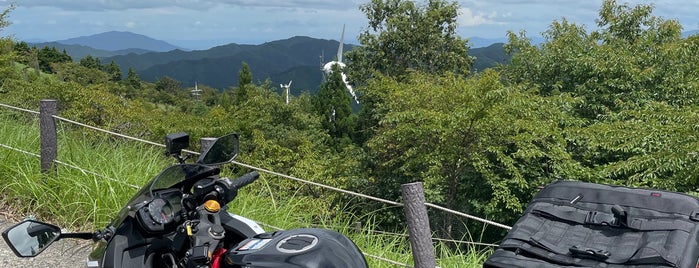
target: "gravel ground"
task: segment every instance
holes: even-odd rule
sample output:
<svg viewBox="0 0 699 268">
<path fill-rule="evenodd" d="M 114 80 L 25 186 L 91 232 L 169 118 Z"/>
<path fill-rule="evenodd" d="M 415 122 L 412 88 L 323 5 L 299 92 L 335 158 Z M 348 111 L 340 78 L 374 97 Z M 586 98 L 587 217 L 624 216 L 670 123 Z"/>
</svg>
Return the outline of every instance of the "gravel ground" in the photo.
<svg viewBox="0 0 699 268">
<path fill-rule="evenodd" d="M 74 267 L 86 267 L 86 259 L 91 250 L 92 243 L 90 241 L 71 239 L 60 240 L 55 242 L 38 256 L 33 258 L 21 258 L 16 256 L 11 250 L 3 239 L 0 239 L 0 266 L 4 268 L 19 267 L 49 267 L 53 268 Z M 3 231 L 17 223 L 18 221 L 9 219 L 0 213 L 0 230 Z"/>
</svg>

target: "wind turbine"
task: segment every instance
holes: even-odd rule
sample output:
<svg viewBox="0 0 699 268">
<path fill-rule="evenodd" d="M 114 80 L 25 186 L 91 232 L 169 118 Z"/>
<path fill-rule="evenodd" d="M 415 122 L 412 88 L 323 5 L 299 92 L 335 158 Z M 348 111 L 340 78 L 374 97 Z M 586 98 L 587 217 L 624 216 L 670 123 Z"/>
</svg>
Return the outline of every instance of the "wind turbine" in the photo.
<svg viewBox="0 0 699 268">
<path fill-rule="evenodd" d="M 191 94 L 196 98 L 194 99 L 199 100 L 199 96 L 201 95 L 203 91 L 198 89 L 198 86 L 196 80 L 195 82 L 195 86 L 193 90 L 192 89 Z"/>
<path fill-rule="evenodd" d="M 292 83 L 292 81 L 291 80 L 288 84 L 284 85 L 285 84 L 280 84 L 280 87 L 285 90 L 286 94 L 286 103 L 288 106 L 289 102 L 290 87 Z"/>
<path fill-rule="evenodd" d="M 354 99 L 356 103 L 360 103 L 359 102 L 356 95 L 352 87 L 349 83 L 346 75 L 343 70 L 346 66 L 346 64 L 342 62 L 343 56 L 344 35 L 345 33 L 345 25 L 343 25 L 342 35 L 340 40 L 337 55 L 337 61 L 331 61 L 325 64 L 322 69 L 326 75 L 332 73 L 332 67 L 337 64 L 340 70 L 343 81 L 347 89 Z"/>
</svg>

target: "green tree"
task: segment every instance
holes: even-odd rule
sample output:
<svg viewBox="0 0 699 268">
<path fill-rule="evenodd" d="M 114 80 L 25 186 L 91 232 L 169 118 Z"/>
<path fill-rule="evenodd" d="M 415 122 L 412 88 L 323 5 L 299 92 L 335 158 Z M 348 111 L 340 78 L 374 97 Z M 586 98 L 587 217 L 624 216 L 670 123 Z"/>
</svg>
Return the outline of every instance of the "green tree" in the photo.
<svg viewBox="0 0 699 268">
<path fill-rule="evenodd" d="M 416 181 L 424 182 L 427 201 L 458 210 L 507 221 L 514 219 L 519 215 L 537 187 L 562 177 L 581 176 L 586 171 L 572 160 L 566 149 L 567 142 L 561 127 L 577 122 L 564 111 L 575 104 L 573 99 L 566 95 L 543 97 L 521 92 L 514 87 L 507 87 L 500 82 L 500 73 L 493 71 L 487 71 L 469 80 L 454 74 L 439 76 L 412 73 L 403 83 L 387 78 L 370 81 L 368 88 L 374 94 L 382 94 L 383 102 L 377 104 L 377 108 L 386 111 L 376 127 L 376 133 L 367 143 L 374 164 L 372 177 L 376 178 L 370 187 L 376 195 L 392 199 L 398 199 L 400 185 Z M 450 234 L 458 225 L 451 216 L 439 216 L 434 219 L 442 222 L 440 231 Z"/>
<path fill-rule="evenodd" d="M 31 48 L 25 41 L 21 41 L 14 44 L 14 50 L 18 57 L 17 61 L 20 63 L 24 64 L 29 65 L 29 59 L 28 59 L 31 52 Z"/>
<path fill-rule="evenodd" d="M 360 34 L 359 39 L 361 46 L 355 48 L 347 53 L 349 77 L 355 82 L 362 84 L 376 72 L 389 76 L 399 78 L 406 75 L 409 69 L 431 74 L 441 74 L 448 71 L 459 74 L 468 74 L 474 61 L 468 54 L 468 47 L 467 40 L 461 39 L 456 32 L 459 3 L 440 0 L 430 0 L 424 5 L 420 5 L 412 1 L 398 0 L 373 0 L 359 8 L 366 14 L 369 21 L 368 28 Z"/>
<path fill-rule="evenodd" d="M 167 76 L 165 76 L 156 81 L 155 85 L 155 89 L 159 91 L 161 91 L 169 93 L 175 93 L 181 89 L 180 84 L 180 82 L 174 79 Z"/>
<path fill-rule="evenodd" d="M 14 3 L 10 3 L 10 5 L 4 10 L 0 13 L 0 30 L 2 30 L 9 26 L 11 23 L 8 19 L 9 15 L 11 12 L 15 7 Z"/>
<path fill-rule="evenodd" d="M 234 90 L 234 99 L 235 103 L 241 103 L 248 99 L 247 92 L 252 85 L 253 87 L 252 80 L 253 82 L 253 77 L 249 67 L 247 63 L 243 62 L 240 71 L 239 69 L 238 84 L 238 88 Z"/>
<path fill-rule="evenodd" d="M 249 66 L 246 62 L 242 62 L 242 66 L 240 70 L 239 69 L 238 80 L 238 87 L 241 88 L 247 85 L 251 85 L 253 80 L 253 76 L 250 70 Z"/>
<path fill-rule="evenodd" d="M 14 63 L 16 56 L 16 54 L 13 47 L 14 43 L 10 37 L 4 37 L 0 37 L 0 86 L 2 86 L 5 79 L 10 78 L 15 76 Z M 11 21 L 8 21 L 8 17 L 10 13 L 14 8 L 14 4 L 10 4 L 5 10 L 0 13 L 0 32 L 10 25 Z"/>
<path fill-rule="evenodd" d="M 129 67 L 126 80 L 129 85 L 135 89 L 140 89 L 141 87 L 141 81 L 138 75 L 132 67 Z"/>
<path fill-rule="evenodd" d="M 80 64 L 72 62 L 68 62 L 64 63 L 57 63 L 53 64 L 53 68 L 55 72 L 57 78 L 63 81 L 68 82 L 75 82 L 81 85 L 85 86 L 93 84 L 100 84 L 105 83 L 110 80 L 108 74 L 100 70 L 86 67 Z"/>
<path fill-rule="evenodd" d="M 567 22 L 553 22 L 545 34 L 546 42 L 539 46 L 533 46 L 524 34 L 517 35 L 510 33 L 507 48 L 514 56 L 511 64 L 505 67 L 503 72 L 508 83 L 526 85 L 542 96 L 572 95 L 581 101 L 573 110 L 581 123 L 565 129 L 569 142 L 568 151 L 576 161 L 593 172 L 587 177 L 573 177 L 569 178 L 680 191 L 694 191 L 699 185 L 699 179 L 692 164 L 697 157 L 693 150 L 698 141 L 689 128 L 695 124 L 699 94 L 699 64 L 693 56 L 699 54 L 699 37 L 681 38 L 681 26 L 677 21 L 661 19 L 652 15 L 652 5 L 631 6 L 608 0 L 603 2 L 597 22 L 599 29 L 588 33 L 584 27 Z"/>
<path fill-rule="evenodd" d="M 68 55 L 66 51 L 60 52 L 54 47 L 48 48 L 50 47 L 46 46 L 39 50 L 38 55 L 39 66 L 41 70 L 47 73 L 54 73 L 53 67 L 51 65 L 55 63 L 60 63 L 71 62 L 72 58 Z"/>
<path fill-rule="evenodd" d="M 88 55 L 80 60 L 79 63 L 82 66 L 87 68 L 91 68 L 99 70 L 102 70 L 102 65 L 99 59 L 90 55 Z"/>
<path fill-rule="evenodd" d="M 111 61 L 110 63 L 104 66 L 103 65 L 103 69 L 110 77 L 110 81 L 117 82 L 122 80 L 122 76 L 120 68 L 114 61 Z"/>
<path fill-rule="evenodd" d="M 339 65 L 334 65 L 331 72 L 328 76 L 327 80 L 321 84 L 318 94 L 314 99 L 314 105 L 318 114 L 323 118 L 322 125 L 335 140 L 339 143 L 348 143 L 352 137 L 355 126 L 356 116 L 352 114 L 351 99 L 345 84 L 341 75 L 341 71 Z"/>
<path fill-rule="evenodd" d="M 16 55 L 13 49 L 13 43 L 11 39 L 5 37 L 1 37 L 0 40 L 0 81 L 1 82 L 8 78 L 15 77 L 16 73 L 14 67 L 14 63 Z M 0 87 L 3 84 L 0 83 Z"/>
<path fill-rule="evenodd" d="M 564 19 L 560 22 L 554 22 L 545 33 L 546 41 L 540 49 L 535 46 L 523 35 L 509 34 L 510 40 L 505 49 L 515 54 L 511 64 L 506 67 L 506 75 L 512 83 L 526 82 L 537 85 L 543 95 L 571 92 L 577 96 L 586 98 L 586 102 L 579 110 L 582 116 L 592 119 L 623 108 L 619 104 L 642 103 L 651 100 L 667 101 L 672 103 L 693 102 L 699 98 L 699 91 L 689 83 L 696 72 L 693 66 L 682 64 L 683 68 L 671 67 L 678 62 L 694 64 L 685 53 L 693 53 L 696 49 L 691 39 L 685 40 L 680 39 L 681 27 L 677 21 L 665 20 L 651 16 L 652 7 L 645 5 L 631 7 L 607 0 L 603 3 L 598 21 L 599 30 L 589 33 L 581 26 L 571 23 Z M 667 79 L 671 77 L 679 79 Z"/>
</svg>

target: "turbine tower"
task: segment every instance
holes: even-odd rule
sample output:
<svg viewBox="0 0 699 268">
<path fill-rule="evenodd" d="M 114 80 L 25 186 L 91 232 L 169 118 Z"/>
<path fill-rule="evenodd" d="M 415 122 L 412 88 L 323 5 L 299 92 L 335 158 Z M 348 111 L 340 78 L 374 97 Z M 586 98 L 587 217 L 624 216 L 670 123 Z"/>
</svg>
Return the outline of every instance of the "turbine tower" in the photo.
<svg viewBox="0 0 699 268">
<path fill-rule="evenodd" d="M 286 104 L 288 105 L 289 103 L 290 87 L 293 81 L 290 81 L 288 84 L 284 85 L 285 84 L 280 84 L 280 87 L 285 90 L 286 96 Z"/>
</svg>

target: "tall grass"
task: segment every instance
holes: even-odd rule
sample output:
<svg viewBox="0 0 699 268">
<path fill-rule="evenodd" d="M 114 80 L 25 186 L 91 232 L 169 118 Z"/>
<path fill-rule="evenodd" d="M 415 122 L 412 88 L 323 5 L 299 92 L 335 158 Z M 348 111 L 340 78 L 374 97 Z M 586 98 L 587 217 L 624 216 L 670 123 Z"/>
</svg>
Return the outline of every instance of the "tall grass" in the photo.
<svg viewBox="0 0 699 268">
<path fill-rule="evenodd" d="M 41 174 L 39 158 L 9 149 L 0 147 L 0 188 L 4 196 L 2 202 L 11 207 L 15 213 L 22 215 L 28 214 L 39 215 L 47 219 L 82 230 L 87 230 L 106 225 L 114 214 L 139 189 L 132 187 L 142 185 L 173 161 L 159 156 L 161 151 L 148 145 L 126 142 L 88 134 L 66 128 L 59 128 L 58 139 L 58 161 L 85 169 L 80 170 L 64 165 L 57 164 L 55 174 Z M 40 149 L 39 131 L 36 120 L 9 120 L 8 116 L 0 114 L 0 142 L 11 147 L 38 154 Z"/>
<path fill-rule="evenodd" d="M 58 164 L 55 175 L 45 175 L 40 172 L 39 158 L 4 148 L 0 149 L 0 205 L 10 208 L 19 218 L 30 214 L 76 231 L 89 231 L 106 226 L 115 214 L 137 191 L 134 185 L 140 187 L 166 167 L 175 163 L 174 159 L 164 157 L 162 148 L 119 139 L 85 130 L 59 124 L 59 141 L 58 160 L 81 168 L 90 172 L 86 172 Z M 336 230 L 350 237 L 363 252 L 412 266 L 412 259 L 409 242 L 404 234 L 384 234 L 375 232 L 374 215 L 350 215 L 341 209 L 329 210 L 330 206 L 327 201 L 305 195 L 299 192 L 279 193 L 280 185 L 289 184 L 278 177 L 263 174 L 258 181 L 241 190 L 237 199 L 228 204 L 230 211 L 272 226 L 286 229 L 304 227 L 322 227 Z M 37 119 L 20 117 L 0 110 L 0 143 L 13 147 L 38 154 L 40 145 Z M 437 243 L 436 248 L 439 267 L 480 267 L 488 252 L 474 247 L 457 250 L 453 246 Z M 370 267 L 397 267 L 387 262 L 367 257 Z M 357 229 L 355 224 L 358 220 L 362 222 L 361 228 Z M 267 231 L 274 230 L 266 226 Z"/>
</svg>

